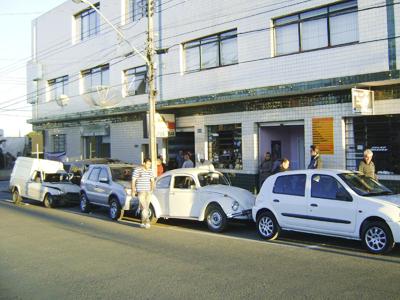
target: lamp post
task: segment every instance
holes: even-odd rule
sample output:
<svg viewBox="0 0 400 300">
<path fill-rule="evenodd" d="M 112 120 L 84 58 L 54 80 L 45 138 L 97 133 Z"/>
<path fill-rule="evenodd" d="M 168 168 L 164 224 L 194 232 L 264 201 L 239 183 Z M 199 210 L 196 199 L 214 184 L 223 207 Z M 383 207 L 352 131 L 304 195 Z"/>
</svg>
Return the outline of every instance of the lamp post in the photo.
<svg viewBox="0 0 400 300">
<path fill-rule="evenodd" d="M 95 5 L 88 0 L 72 0 L 75 4 L 84 3 L 88 5 L 95 10 L 108 25 L 117 33 L 119 37 L 129 45 L 133 52 L 138 54 L 145 62 L 147 66 L 148 70 L 148 78 L 149 94 L 148 98 L 149 108 L 149 144 L 150 156 L 152 164 L 152 171 L 155 177 L 157 173 L 157 164 L 156 166 L 157 156 L 156 134 L 155 125 L 155 107 L 156 97 L 157 93 L 155 87 L 155 71 L 153 57 L 154 52 L 155 52 L 153 44 L 154 40 L 153 16 L 154 14 L 154 0 L 147 0 L 148 8 L 148 26 L 147 49 L 146 57 L 126 39 L 123 33 L 110 22 L 101 12 Z"/>
</svg>

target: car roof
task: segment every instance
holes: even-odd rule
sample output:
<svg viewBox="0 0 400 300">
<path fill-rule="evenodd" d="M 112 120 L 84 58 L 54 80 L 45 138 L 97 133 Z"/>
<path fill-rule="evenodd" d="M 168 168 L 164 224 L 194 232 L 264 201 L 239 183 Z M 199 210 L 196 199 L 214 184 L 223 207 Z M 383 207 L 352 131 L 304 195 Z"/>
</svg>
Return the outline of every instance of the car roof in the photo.
<svg viewBox="0 0 400 300">
<path fill-rule="evenodd" d="M 275 175 L 281 175 L 300 174 L 310 174 L 310 175 L 314 174 L 318 174 L 335 175 L 345 173 L 353 173 L 357 171 L 346 170 L 340 169 L 304 169 L 302 170 L 292 170 L 281 172 L 274 174 Z"/>
<path fill-rule="evenodd" d="M 176 169 L 168 171 L 162 174 L 162 176 L 173 175 L 180 175 L 178 174 L 187 175 L 198 175 L 199 173 L 216 172 L 220 173 L 220 172 L 216 170 L 212 170 L 205 168 L 178 168 L 180 169 Z"/>
<path fill-rule="evenodd" d="M 138 165 L 122 163 L 112 163 L 110 164 L 94 164 L 90 165 L 90 168 L 98 167 L 102 167 L 119 168 L 135 168 L 139 167 Z"/>
</svg>

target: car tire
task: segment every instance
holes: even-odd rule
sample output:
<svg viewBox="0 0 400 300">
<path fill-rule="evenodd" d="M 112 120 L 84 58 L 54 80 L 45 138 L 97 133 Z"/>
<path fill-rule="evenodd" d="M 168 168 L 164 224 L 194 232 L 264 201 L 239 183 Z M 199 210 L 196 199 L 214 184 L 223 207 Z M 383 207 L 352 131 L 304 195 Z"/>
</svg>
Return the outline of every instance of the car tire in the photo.
<svg viewBox="0 0 400 300">
<path fill-rule="evenodd" d="M 86 195 L 83 193 L 82 195 L 81 193 L 80 202 L 80 208 L 81 212 L 85 213 L 89 213 L 90 211 L 90 204 L 89 200 L 88 200 Z"/>
<path fill-rule="evenodd" d="M 390 252 L 393 248 L 395 244 L 393 238 L 392 233 L 389 227 L 385 222 L 381 221 L 375 221 L 366 223 L 363 227 L 361 238 L 362 238 L 363 245 L 369 253 L 378 254 L 382 254 Z"/>
<path fill-rule="evenodd" d="M 218 233 L 224 231 L 227 225 L 227 217 L 225 213 L 220 206 L 213 204 L 207 208 L 206 215 L 206 222 L 208 227 L 210 231 Z"/>
<path fill-rule="evenodd" d="M 18 205 L 21 204 L 22 200 L 22 197 L 21 197 L 17 188 L 14 188 L 12 195 L 12 199 L 13 203 Z"/>
<path fill-rule="evenodd" d="M 157 223 L 158 219 L 155 214 L 155 210 L 152 204 L 150 204 L 149 209 L 149 218 L 150 224 L 154 224 Z"/>
<path fill-rule="evenodd" d="M 46 194 L 44 198 L 43 203 L 46 208 L 54 208 L 56 206 L 56 202 L 51 194 L 47 193 L 49 194 Z"/>
<path fill-rule="evenodd" d="M 256 224 L 258 233 L 263 240 L 273 240 L 277 238 L 278 238 L 281 229 L 275 217 L 271 212 L 267 211 L 262 213 L 258 216 Z"/>
<path fill-rule="evenodd" d="M 118 220 L 121 216 L 121 207 L 118 200 L 116 200 L 118 199 L 113 197 L 110 201 L 109 206 L 109 215 L 112 220 Z"/>
</svg>

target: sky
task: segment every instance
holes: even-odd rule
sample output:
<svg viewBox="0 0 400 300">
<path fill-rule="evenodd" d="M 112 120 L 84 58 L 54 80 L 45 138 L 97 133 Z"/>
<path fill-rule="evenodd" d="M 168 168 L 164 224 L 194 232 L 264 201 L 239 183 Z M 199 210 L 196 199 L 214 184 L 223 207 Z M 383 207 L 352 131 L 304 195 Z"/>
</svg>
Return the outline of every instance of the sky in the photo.
<svg viewBox="0 0 400 300">
<path fill-rule="evenodd" d="M 32 130 L 31 126 L 25 121 L 31 118 L 31 105 L 27 104 L 26 99 L 26 62 L 31 58 L 31 21 L 46 12 L 68 0 L 0 0 L 0 35 L 1 39 L 0 48 L 0 129 L 3 129 L 6 137 L 22 136 L 28 133 Z"/>
</svg>

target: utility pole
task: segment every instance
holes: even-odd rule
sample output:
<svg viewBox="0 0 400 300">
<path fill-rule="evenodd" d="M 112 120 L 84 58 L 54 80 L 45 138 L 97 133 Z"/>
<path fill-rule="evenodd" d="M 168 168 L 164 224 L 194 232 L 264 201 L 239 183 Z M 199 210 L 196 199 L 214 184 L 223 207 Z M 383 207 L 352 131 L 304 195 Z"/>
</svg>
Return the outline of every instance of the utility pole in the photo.
<svg viewBox="0 0 400 300">
<path fill-rule="evenodd" d="M 155 106 L 157 93 L 155 85 L 155 76 L 154 59 L 153 59 L 155 51 L 154 50 L 154 22 L 153 20 L 155 7 L 154 6 L 154 0 L 147 0 L 148 14 L 148 26 L 147 49 L 148 70 L 149 100 L 149 132 L 150 156 L 152 163 L 152 171 L 154 176 L 158 175 L 157 174 L 157 145 L 155 119 Z"/>
</svg>

